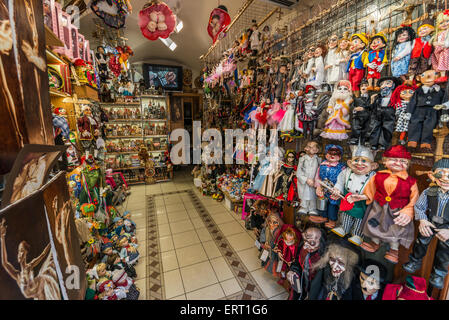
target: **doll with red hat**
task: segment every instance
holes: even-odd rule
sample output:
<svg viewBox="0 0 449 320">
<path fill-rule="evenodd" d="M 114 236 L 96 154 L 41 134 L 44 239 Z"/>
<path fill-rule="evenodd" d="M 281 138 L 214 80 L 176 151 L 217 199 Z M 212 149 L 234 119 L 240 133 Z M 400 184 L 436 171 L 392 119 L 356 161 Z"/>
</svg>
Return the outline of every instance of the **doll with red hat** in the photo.
<svg viewBox="0 0 449 320">
<path fill-rule="evenodd" d="M 116 287 L 113 282 L 114 281 L 108 280 L 102 282 L 99 286 L 100 297 L 102 297 L 102 300 L 119 300 L 126 299 L 126 292 L 124 288 L 122 287 Z"/>
<path fill-rule="evenodd" d="M 414 216 L 414 207 L 419 195 L 416 179 L 408 175 L 407 170 L 410 164 L 411 158 L 411 153 L 407 151 L 404 146 L 396 145 L 386 150 L 383 155 L 383 160 L 386 170 L 379 171 L 370 179 L 366 185 L 362 195 L 353 196 L 353 201 L 367 201 L 368 207 L 362 222 L 362 230 L 363 234 L 371 239 L 371 241 L 362 243 L 361 248 L 369 252 L 376 252 L 380 247 L 381 243 L 387 243 L 390 247 L 384 258 L 392 263 L 398 263 L 399 244 L 409 248 L 414 239 L 414 225 L 412 221 Z"/>
<path fill-rule="evenodd" d="M 405 284 L 387 284 L 385 288 L 382 300 L 435 300 L 427 295 L 427 286 L 426 281 L 423 277 L 418 277 L 407 275 Z"/>
<path fill-rule="evenodd" d="M 370 40 L 370 49 L 363 62 L 365 67 L 367 68 L 367 75 L 366 77 L 369 83 L 368 91 L 380 91 L 380 87 L 378 85 L 379 80 L 381 76 L 381 72 L 383 68 L 388 62 L 387 56 L 385 48 L 387 44 L 387 39 L 383 33 L 376 33 Z"/>
<path fill-rule="evenodd" d="M 410 119 L 409 115 L 407 113 L 407 108 L 412 97 L 417 89 L 417 86 L 413 85 L 403 84 L 396 88 L 393 93 L 390 101 L 391 105 L 395 108 L 396 119 L 396 123 L 395 132 L 400 132 L 399 144 L 404 145 L 405 143 L 406 135 L 408 131 L 408 127 Z"/>
</svg>

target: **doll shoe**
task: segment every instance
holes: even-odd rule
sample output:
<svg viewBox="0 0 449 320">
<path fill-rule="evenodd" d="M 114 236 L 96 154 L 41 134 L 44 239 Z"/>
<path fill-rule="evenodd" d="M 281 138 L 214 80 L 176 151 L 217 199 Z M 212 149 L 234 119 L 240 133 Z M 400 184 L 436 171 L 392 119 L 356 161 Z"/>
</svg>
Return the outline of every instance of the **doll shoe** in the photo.
<svg viewBox="0 0 449 320">
<path fill-rule="evenodd" d="M 398 250 L 394 250 L 390 249 L 385 255 L 384 258 L 394 264 L 397 264 L 399 259 Z"/>
<path fill-rule="evenodd" d="M 382 89 L 380 87 L 376 86 L 375 88 L 374 86 L 374 91 L 378 92 Z"/>
<path fill-rule="evenodd" d="M 402 265 L 403 269 L 407 272 L 411 274 L 415 273 L 417 271 L 422 268 L 422 264 L 423 263 L 410 260 L 410 261 Z"/>
<path fill-rule="evenodd" d="M 362 249 L 368 252 L 373 253 L 377 251 L 380 247 L 380 244 L 377 244 L 373 242 L 363 242 L 360 246 Z"/>
<path fill-rule="evenodd" d="M 315 216 L 309 216 L 309 220 L 314 223 L 323 223 L 328 221 L 328 219 L 321 216 L 317 216 L 319 215 Z"/>
<path fill-rule="evenodd" d="M 357 246 L 359 246 L 363 243 L 363 239 L 359 236 L 355 235 L 351 237 L 347 240 L 351 243 Z"/>
<path fill-rule="evenodd" d="M 336 224 L 336 221 L 333 221 L 329 220 L 329 221 L 325 223 L 325 227 L 329 229 L 331 229 L 335 228 Z"/>
<path fill-rule="evenodd" d="M 330 230 L 339 236 L 342 237 L 344 237 L 346 235 L 345 230 L 344 232 L 343 228 L 339 227 L 338 228 L 334 228 Z"/>
<path fill-rule="evenodd" d="M 422 143 L 420 146 L 421 149 L 431 149 L 431 145 L 427 143 Z"/>
<path fill-rule="evenodd" d="M 418 144 L 416 141 L 409 141 L 407 145 L 408 147 L 412 148 L 416 148 Z"/>
<path fill-rule="evenodd" d="M 373 91 L 376 89 L 372 86 L 369 86 L 365 89 L 368 91 Z"/>
<path fill-rule="evenodd" d="M 429 284 L 438 289 L 443 289 L 444 285 L 444 283 L 445 277 L 443 277 L 439 276 L 434 273 L 432 273 L 429 280 Z"/>
</svg>

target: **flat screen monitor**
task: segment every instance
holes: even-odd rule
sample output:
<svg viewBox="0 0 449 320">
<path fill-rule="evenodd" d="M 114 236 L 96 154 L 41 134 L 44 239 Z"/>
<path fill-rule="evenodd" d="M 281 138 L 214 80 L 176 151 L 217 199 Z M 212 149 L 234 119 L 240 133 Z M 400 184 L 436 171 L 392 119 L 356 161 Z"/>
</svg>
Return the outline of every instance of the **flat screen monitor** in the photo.
<svg viewBox="0 0 449 320">
<path fill-rule="evenodd" d="M 146 86 L 149 88 L 153 86 L 157 89 L 158 87 L 162 87 L 166 91 L 182 91 L 183 87 L 183 72 L 182 67 L 178 66 L 159 65 L 153 64 L 143 64 L 143 73 Z"/>
</svg>

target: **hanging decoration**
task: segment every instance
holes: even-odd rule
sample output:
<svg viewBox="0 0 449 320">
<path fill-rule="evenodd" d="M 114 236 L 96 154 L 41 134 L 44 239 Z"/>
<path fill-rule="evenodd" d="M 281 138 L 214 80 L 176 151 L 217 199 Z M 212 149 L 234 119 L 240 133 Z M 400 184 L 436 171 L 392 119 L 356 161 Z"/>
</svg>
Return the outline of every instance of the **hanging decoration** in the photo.
<svg viewBox="0 0 449 320">
<path fill-rule="evenodd" d="M 220 5 L 211 12 L 209 21 L 207 29 L 208 33 L 213 40 L 213 44 L 217 41 L 219 37 L 224 37 L 224 32 L 231 22 L 231 19 L 229 15 L 226 6 Z"/>
<path fill-rule="evenodd" d="M 129 0 L 93 0 L 90 6 L 93 12 L 104 21 L 105 24 L 111 27 L 118 29 L 122 28 L 125 24 L 126 19 L 127 15 L 132 12 L 132 7 Z"/>
<path fill-rule="evenodd" d="M 129 69 L 129 60 L 128 62 L 129 57 L 134 55 L 133 51 L 132 50 L 129 46 L 125 46 L 121 47 L 120 46 L 116 47 L 116 49 L 118 52 L 119 57 L 118 62 L 119 62 L 121 67 L 121 71 L 126 73 Z"/>
<path fill-rule="evenodd" d="M 161 1 L 153 0 L 145 5 L 142 9 L 139 14 L 139 25 L 143 36 L 152 41 L 159 39 L 157 38 L 167 39 L 174 30 L 176 25 L 176 17 L 168 5 Z"/>
</svg>

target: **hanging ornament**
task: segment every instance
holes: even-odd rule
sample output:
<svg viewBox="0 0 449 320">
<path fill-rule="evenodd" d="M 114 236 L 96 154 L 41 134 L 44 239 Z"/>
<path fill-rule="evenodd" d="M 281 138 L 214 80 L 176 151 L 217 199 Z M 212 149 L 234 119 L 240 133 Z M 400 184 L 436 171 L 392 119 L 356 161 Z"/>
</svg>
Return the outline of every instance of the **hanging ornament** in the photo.
<svg viewBox="0 0 449 320">
<path fill-rule="evenodd" d="M 213 40 L 213 43 L 215 43 L 219 37 L 222 32 L 230 25 L 231 21 L 228 11 L 226 7 L 222 5 L 220 5 L 211 12 L 209 22 L 207 29 L 208 33 Z"/>
<path fill-rule="evenodd" d="M 95 14 L 103 20 L 105 24 L 111 27 L 118 29 L 122 28 L 125 24 L 126 18 L 129 13 L 131 13 L 132 9 L 131 5 L 129 0 L 92 0 L 90 7 Z"/>
<path fill-rule="evenodd" d="M 143 36 L 152 41 L 159 39 L 157 38 L 167 39 L 174 30 L 176 25 L 176 17 L 173 13 L 171 9 L 163 2 L 157 0 L 153 0 L 145 5 L 142 9 L 139 14 L 139 25 Z"/>
<path fill-rule="evenodd" d="M 118 52 L 119 59 L 118 61 L 120 64 L 122 73 L 123 72 L 128 72 L 129 68 L 129 60 L 128 62 L 129 57 L 134 55 L 133 51 L 132 50 L 129 46 L 125 46 L 121 47 L 120 46 L 116 47 L 116 49 Z"/>
</svg>

